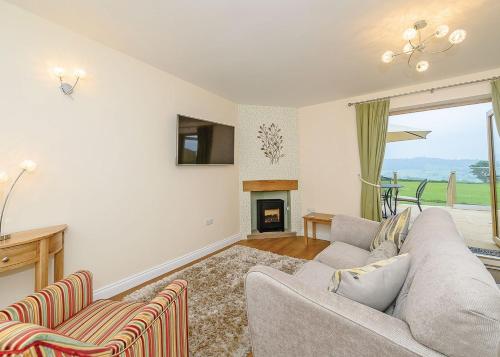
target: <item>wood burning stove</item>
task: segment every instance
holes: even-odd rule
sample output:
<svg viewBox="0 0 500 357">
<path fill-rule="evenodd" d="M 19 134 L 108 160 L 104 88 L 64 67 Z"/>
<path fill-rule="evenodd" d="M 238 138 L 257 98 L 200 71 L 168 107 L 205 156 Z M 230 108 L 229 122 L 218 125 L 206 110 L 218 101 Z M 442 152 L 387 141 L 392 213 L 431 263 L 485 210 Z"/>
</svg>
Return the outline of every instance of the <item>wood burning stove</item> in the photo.
<svg viewBox="0 0 500 357">
<path fill-rule="evenodd" d="M 257 199 L 257 228 L 259 232 L 280 231 L 284 231 L 284 224 L 285 220 L 284 209 L 284 200 L 278 199 Z"/>
</svg>

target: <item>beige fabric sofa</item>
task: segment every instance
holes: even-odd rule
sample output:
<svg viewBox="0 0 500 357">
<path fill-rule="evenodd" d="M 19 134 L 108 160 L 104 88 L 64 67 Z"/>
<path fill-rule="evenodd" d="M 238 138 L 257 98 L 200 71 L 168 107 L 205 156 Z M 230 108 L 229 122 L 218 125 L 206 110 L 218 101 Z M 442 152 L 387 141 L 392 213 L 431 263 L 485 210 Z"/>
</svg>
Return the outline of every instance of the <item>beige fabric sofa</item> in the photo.
<svg viewBox="0 0 500 357">
<path fill-rule="evenodd" d="M 411 266 L 404 285 L 392 308 L 384 313 L 327 291 L 328 284 L 334 269 L 363 266 L 369 254 L 368 248 L 378 224 L 374 222 L 346 216 L 335 216 L 331 234 L 332 244 L 293 276 L 268 267 L 259 266 L 252 269 L 246 277 L 246 293 L 248 317 L 254 357 L 273 356 L 468 356 L 495 357 L 500 356 L 500 291 L 491 276 L 480 261 L 469 251 L 448 213 L 441 209 L 436 208 L 426 210 L 416 219 L 399 253 L 409 253 L 411 257 Z"/>
</svg>

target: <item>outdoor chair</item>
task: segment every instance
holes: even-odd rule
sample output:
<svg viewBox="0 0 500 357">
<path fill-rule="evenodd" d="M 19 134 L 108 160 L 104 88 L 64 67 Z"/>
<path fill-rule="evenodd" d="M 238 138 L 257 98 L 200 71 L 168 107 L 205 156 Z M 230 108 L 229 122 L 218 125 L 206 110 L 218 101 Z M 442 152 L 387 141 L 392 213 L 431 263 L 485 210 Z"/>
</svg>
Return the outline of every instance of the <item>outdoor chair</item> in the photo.
<svg viewBox="0 0 500 357">
<path fill-rule="evenodd" d="M 417 188 L 416 192 L 415 197 L 405 196 L 401 196 L 397 197 L 397 201 L 400 202 L 408 202 L 415 203 L 417 204 L 420 211 L 421 212 L 422 212 L 421 203 L 421 198 L 428 182 L 427 178 L 426 180 L 421 181 Z"/>
</svg>

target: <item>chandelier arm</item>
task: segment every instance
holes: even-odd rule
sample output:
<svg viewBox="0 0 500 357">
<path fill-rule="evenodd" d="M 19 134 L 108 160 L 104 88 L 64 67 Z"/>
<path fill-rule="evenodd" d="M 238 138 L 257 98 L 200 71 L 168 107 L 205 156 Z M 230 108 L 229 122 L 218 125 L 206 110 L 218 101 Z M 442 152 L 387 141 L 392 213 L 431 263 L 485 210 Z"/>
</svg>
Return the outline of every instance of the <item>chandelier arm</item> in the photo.
<svg viewBox="0 0 500 357">
<path fill-rule="evenodd" d="M 431 35 L 424 39 L 421 43 L 422 44 L 426 43 L 428 41 L 436 36 L 436 33 L 432 33 Z"/>
<path fill-rule="evenodd" d="M 455 44 L 450 44 L 448 47 L 442 50 L 431 52 L 426 52 L 429 54 L 437 54 L 445 52 L 451 49 L 454 45 Z"/>
<path fill-rule="evenodd" d="M 414 51 L 413 50 L 408 58 L 408 59 L 407 63 L 409 67 L 411 67 L 410 63 L 414 53 L 416 52 Z"/>
</svg>

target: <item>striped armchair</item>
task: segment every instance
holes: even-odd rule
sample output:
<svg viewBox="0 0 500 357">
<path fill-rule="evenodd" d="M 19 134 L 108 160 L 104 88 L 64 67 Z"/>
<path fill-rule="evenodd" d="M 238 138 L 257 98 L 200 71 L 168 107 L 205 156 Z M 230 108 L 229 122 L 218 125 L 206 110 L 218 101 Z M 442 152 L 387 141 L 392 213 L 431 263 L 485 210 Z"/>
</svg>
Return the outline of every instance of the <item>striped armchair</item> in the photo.
<svg viewBox="0 0 500 357">
<path fill-rule="evenodd" d="M 188 356 L 187 307 L 187 283 L 182 280 L 175 280 L 147 304 L 104 300 L 93 302 L 92 275 L 87 271 L 80 271 L 0 311 L 0 356 L 90 356 L 94 357 L 107 356 L 159 356 L 177 357 Z"/>
</svg>

